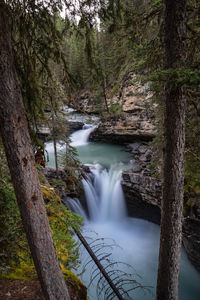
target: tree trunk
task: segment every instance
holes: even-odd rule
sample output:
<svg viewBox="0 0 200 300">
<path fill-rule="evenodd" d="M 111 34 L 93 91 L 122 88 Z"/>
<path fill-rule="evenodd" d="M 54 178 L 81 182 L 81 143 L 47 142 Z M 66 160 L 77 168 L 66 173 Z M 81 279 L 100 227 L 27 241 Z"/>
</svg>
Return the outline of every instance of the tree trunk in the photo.
<svg viewBox="0 0 200 300">
<path fill-rule="evenodd" d="M 172 73 L 173 69 L 179 68 L 184 66 L 186 54 L 186 0 L 164 0 L 164 25 L 165 47 L 165 69 L 170 70 L 168 79 L 165 85 L 164 94 L 164 137 L 163 160 L 163 188 L 162 209 L 161 224 L 160 243 L 159 264 L 157 286 L 157 300 L 173 300 L 178 299 L 178 285 L 179 267 L 182 237 L 182 216 L 183 204 L 184 182 L 184 157 L 185 135 L 185 107 L 186 102 L 183 87 L 176 84 L 176 76 Z"/>
<path fill-rule="evenodd" d="M 103 86 L 103 91 L 104 101 L 107 113 L 108 111 L 109 113 L 109 109 L 107 100 L 106 89 L 107 87 L 106 82 L 106 78 L 104 78 L 103 81 L 102 88 Z"/>
<path fill-rule="evenodd" d="M 56 139 L 55 130 L 53 127 L 53 137 L 54 151 L 55 164 L 56 168 L 56 173 L 58 179 L 59 174 L 58 169 L 58 161 L 57 148 L 57 144 Z"/>
<path fill-rule="evenodd" d="M 15 191 L 23 223 L 32 255 L 41 285 L 45 298 L 53 300 L 58 299 L 70 299 L 67 289 L 59 264 L 56 253 L 42 196 L 36 168 L 34 158 L 31 142 L 28 130 L 28 126 L 22 99 L 19 81 L 17 75 L 14 65 L 14 61 L 11 42 L 11 37 L 9 27 L 9 13 L 4 2 L 2 0 L 0 3 L 0 130 Z"/>
<path fill-rule="evenodd" d="M 53 138 L 54 150 L 54 156 L 55 160 L 56 172 L 57 177 L 59 176 L 58 167 L 58 161 L 57 148 L 56 133 L 55 125 L 54 110 L 52 113 L 52 134 Z"/>
<path fill-rule="evenodd" d="M 121 294 L 119 290 L 109 275 L 109 271 L 108 273 L 106 270 L 101 263 L 101 262 L 97 257 L 90 246 L 87 242 L 85 238 L 83 236 L 80 231 L 77 231 L 74 227 L 74 232 L 75 232 L 79 239 L 82 243 L 89 254 L 104 277 L 107 281 L 109 285 L 113 291 L 113 292 L 117 297 L 119 300 L 123 300 L 124 299 Z"/>
</svg>

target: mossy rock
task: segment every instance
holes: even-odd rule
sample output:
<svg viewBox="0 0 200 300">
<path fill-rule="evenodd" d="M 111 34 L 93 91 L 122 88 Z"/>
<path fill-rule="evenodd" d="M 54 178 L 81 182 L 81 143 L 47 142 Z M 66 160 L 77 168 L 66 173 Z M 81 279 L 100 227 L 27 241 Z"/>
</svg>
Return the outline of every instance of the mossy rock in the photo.
<svg viewBox="0 0 200 300">
<path fill-rule="evenodd" d="M 88 299 L 87 294 L 87 289 L 81 280 L 72 272 L 68 270 L 64 270 L 63 272 L 66 282 L 67 286 L 69 290 L 70 294 L 72 300 L 84 300 Z"/>
<path fill-rule="evenodd" d="M 1 278 L 11 279 L 12 280 L 16 279 L 21 280 L 31 280 L 37 278 L 37 274 L 34 266 L 32 262 L 32 264 L 25 263 L 27 262 L 23 262 L 17 265 L 16 264 L 10 265 L 10 272 L 3 274 L 1 274 Z"/>
<path fill-rule="evenodd" d="M 55 191 L 54 188 L 53 189 L 50 185 L 45 184 L 41 185 L 41 187 L 43 198 L 46 204 L 47 203 L 50 201 L 54 201 L 58 203 L 61 203 L 62 202 L 61 199 Z"/>
</svg>

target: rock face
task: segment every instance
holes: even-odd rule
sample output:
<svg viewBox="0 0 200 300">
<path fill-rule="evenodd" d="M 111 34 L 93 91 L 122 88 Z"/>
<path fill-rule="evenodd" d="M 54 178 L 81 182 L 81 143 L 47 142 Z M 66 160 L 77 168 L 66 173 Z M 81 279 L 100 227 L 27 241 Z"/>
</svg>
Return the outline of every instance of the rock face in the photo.
<svg viewBox="0 0 200 300">
<path fill-rule="evenodd" d="M 110 117 L 110 119 L 101 123 L 96 130 L 94 130 L 90 137 L 90 141 L 102 141 L 110 143 L 124 144 L 131 143 L 137 140 L 142 141 L 151 141 L 155 136 L 154 128 L 150 121 L 147 121 L 147 117 L 144 112 L 140 115 L 131 114 L 130 116 L 121 116 L 116 119 L 114 116 L 114 118 Z"/>
<path fill-rule="evenodd" d="M 159 224 L 160 222 L 160 209 L 161 187 L 161 183 L 158 179 L 146 176 L 141 176 L 143 175 L 136 174 L 130 170 L 123 173 L 122 178 L 122 186 L 124 193 L 128 210 L 129 215 L 133 217 L 145 219 L 154 223 Z"/>
<path fill-rule="evenodd" d="M 58 176 L 57 178 L 56 169 L 53 167 L 46 167 L 43 171 L 44 174 L 47 179 L 52 185 L 56 187 L 58 195 L 62 198 L 68 196 L 72 198 L 79 198 L 81 202 L 85 203 L 85 198 L 83 188 L 81 184 L 76 184 L 73 179 L 72 181 L 71 178 L 71 174 L 69 174 L 63 169 L 59 169 Z M 80 168 L 79 178 L 81 179 L 86 177 L 86 174 L 90 172 L 89 167 L 82 165 Z"/>
<path fill-rule="evenodd" d="M 70 135 L 71 134 L 76 131 L 79 130 L 81 130 L 84 124 L 83 122 L 75 121 L 67 121 L 66 120 L 65 125 L 68 129 Z"/>
<path fill-rule="evenodd" d="M 162 188 L 162 183 L 160 179 L 152 177 L 148 165 L 152 155 L 151 148 L 148 143 L 140 142 L 136 142 L 127 146 L 127 149 L 133 154 L 132 167 L 131 169 L 123 172 L 122 177 L 122 186 L 126 201 L 129 216 L 145 219 L 160 225 L 161 190 Z M 198 214 L 193 214 L 192 217 L 186 217 L 183 221 L 183 244 L 189 259 L 198 271 L 200 271 L 200 218 Z"/>
<path fill-rule="evenodd" d="M 148 168 L 149 163 L 152 156 L 151 148 L 148 143 L 140 142 L 135 142 L 127 146 L 127 150 L 133 154 L 132 167 L 131 169 L 127 170 L 122 173 L 122 186 L 124 193 L 128 210 L 130 216 L 145 219 L 158 224 L 160 223 L 160 214 L 161 192 L 161 180 L 158 179 L 151 176 L 151 172 Z"/>
<path fill-rule="evenodd" d="M 111 109 L 115 105 L 119 105 L 121 112 L 117 115 L 111 115 L 104 118 L 98 128 L 93 132 L 90 138 L 94 141 L 102 141 L 123 144 L 134 142 L 135 140 L 144 141 L 148 141 L 152 140 L 155 135 L 155 123 L 154 110 L 155 108 L 150 102 L 151 95 L 148 91 L 148 84 L 142 85 L 141 82 L 136 82 L 136 75 L 133 73 L 129 73 L 125 81 L 124 81 L 120 95 L 111 99 L 108 99 L 108 105 Z"/>
<path fill-rule="evenodd" d="M 78 111 L 82 113 L 90 114 L 94 114 L 97 113 L 97 107 L 95 103 L 95 100 L 92 94 L 88 91 L 84 91 L 79 95 L 77 95 L 75 100 L 74 101 L 74 108 Z"/>
<path fill-rule="evenodd" d="M 200 273 L 200 219 L 187 217 L 184 219 L 183 226 L 183 243 L 189 259 L 190 259 L 191 262 L 196 268 Z"/>
</svg>

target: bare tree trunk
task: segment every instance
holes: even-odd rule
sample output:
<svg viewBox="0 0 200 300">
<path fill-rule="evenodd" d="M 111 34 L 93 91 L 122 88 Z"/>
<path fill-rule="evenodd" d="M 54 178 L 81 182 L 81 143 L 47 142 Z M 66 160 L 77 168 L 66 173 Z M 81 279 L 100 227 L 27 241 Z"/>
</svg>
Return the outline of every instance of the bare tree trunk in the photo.
<svg viewBox="0 0 200 300">
<path fill-rule="evenodd" d="M 42 196 L 36 168 L 34 158 L 31 142 L 28 130 L 28 126 L 24 109 L 20 87 L 16 71 L 14 65 L 14 60 L 12 51 L 11 38 L 9 27 L 9 15 L 5 4 L 2 0 L 0 3 L 0 130 L 15 191 L 23 223 L 37 272 L 45 298 L 50 300 L 61 299 L 70 299 L 67 289 L 59 264 L 56 253 Z"/>
<path fill-rule="evenodd" d="M 56 172 L 57 178 L 59 174 L 58 169 L 58 162 L 57 147 L 56 134 L 55 125 L 54 110 L 52 113 L 52 127 L 53 125 L 52 132 L 53 137 L 54 151 L 54 156 L 55 160 Z"/>
<path fill-rule="evenodd" d="M 55 164 L 56 168 L 56 172 L 57 178 L 59 176 L 58 167 L 58 160 L 57 149 L 57 145 L 55 133 L 55 131 L 53 128 L 53 137 L 54 151 Z"/>
<path fill-rule="evenodd" d="M 182 85 L 177 86 L 176 77 L 172 71 L 174 69 L 179 68 L 184 66 L 186 54 L 186 0 L 164 0 L 165 60 L 165 70 L 171 70 L 169 73 L 169 78 L 165 85 L 164 96 L 164 126 L 163 173 L 163 187 L 162 210 L 161 224 L 160 245 L 159 263 L 157 287 L 157 300 L 178 300 L 178 282 L 180 257 L 182 238 L 182 216 L 183 204 L 184 182 L 184 157 L 185 135 L 185 107 L 186 101 Z"/>
<path fill-rule="evenodd" d="M 122 295 L 121 295 L 119 290 L 111 278 L 108 273 L 103 266 L 100 261 L 95 254 L 88 243 L 87 242 L 83 236 L 79 230 L 78 232 L 75 228 L 73 229 L 76 234 L 82 243 L 89 254 L 93 260 L 104 277 L 107 281 L 114 293 L 116 295 L 119 300 L 123 300 L 123 299 Z"/>
</svg>

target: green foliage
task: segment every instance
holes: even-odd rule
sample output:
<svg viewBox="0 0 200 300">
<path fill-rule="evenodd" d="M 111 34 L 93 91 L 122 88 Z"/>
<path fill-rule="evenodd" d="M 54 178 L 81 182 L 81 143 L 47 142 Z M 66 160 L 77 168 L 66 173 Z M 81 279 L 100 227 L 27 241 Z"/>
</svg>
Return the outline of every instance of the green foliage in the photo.
<svg viewBox="0 0 200 300">
<path fill-rule="evenodd" d="M 54 191 L 47 186 L 43 189 L 43 193 L 46 204 L 47 213 L 49 217 L 50 225 L 52 232 L 55 245 L 57 250 L 57 254 L 61 265 L 63 269 L 67 269 L 76 268 L 79 262 L 78 259 L 78 245 L 73 239 L 70 231 L 75 227 L 78 231 L 83 223 L 83 221 L 81 217 L 70 211 L 62 204 L 60 199 Z"/>
<path fill-rule="evenodd" d="M 114 103 L 116 104 L 111 104 L 109 108 L 109 112 L 112 114 L 117 114 L 121 113 L 121 105 L 118 103 Z"/>
<path fill-rule="evenodd" d="M 2 176 L 0 179 L 0 228 L 1 232 L 0 245 L 0 274 L 5 277 L 23 279 L 31 278 L 36 275 L 35 270 L 22 224 L 20 215 L 9 173 L 5 156 L 1 145 L 0 150 L 0 172 Z M 51 186 L 42 184 L 43 197 L 46 203 L 46 207 L 58 256 L 61 264 L 63 268 L 74 268 L 79 264 L 78 255 L 78 248 L 77 244 L 72 237 L 70 231 L 72 227 L 78 230 L 83 222 L 81 217 L 67 210 L 61 202 L 60 198 L 52 188 Z"/>
<path fill-rule="evenodd" d="M 25 240 L 20 215 L 17 204 L 13 188 L 11 181 L 4 152 L 0 143 L 0 172 L 1 176 L 0 179 L 0 233 L 1 231 L 0 238 L 0 247 L 1 251 L 0 256 L 0 273 L 3 271 L 9 271 L 10 267 L 9 266 L 8 261 L 13 261 L 11 260 L 19 261 L 19 256 L 18 258 L 17 252 L 19 249 L 19 245 L 24 245 Z"/>
</svg>

